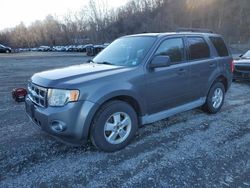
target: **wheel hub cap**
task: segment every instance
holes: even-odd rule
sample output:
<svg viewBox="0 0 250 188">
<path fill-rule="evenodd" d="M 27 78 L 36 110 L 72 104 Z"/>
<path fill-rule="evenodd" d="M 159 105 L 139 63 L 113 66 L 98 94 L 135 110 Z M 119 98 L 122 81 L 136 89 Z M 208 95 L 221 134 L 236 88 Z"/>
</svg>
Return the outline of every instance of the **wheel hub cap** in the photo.
<svg viewBox="0 0 250 188">
<path fill-rule="evenodd" d="M 212 103 L 214 108 L 219 108 L 223 100 L 223 92 L 221 88 L 217 88 L 214 92 L 214 94 L 212 98 Z"/>
<path fill-rule="evenodd" d="M 130 116 L 124 112 L 116 112 L 109 117 L 105 124 L 104 129 L 104 134 L 105 138 L 109 143 L 114 144 L 119 144 L 126 140 L 129 135 L 131 131 L 132 123 Z"/>
</svg>

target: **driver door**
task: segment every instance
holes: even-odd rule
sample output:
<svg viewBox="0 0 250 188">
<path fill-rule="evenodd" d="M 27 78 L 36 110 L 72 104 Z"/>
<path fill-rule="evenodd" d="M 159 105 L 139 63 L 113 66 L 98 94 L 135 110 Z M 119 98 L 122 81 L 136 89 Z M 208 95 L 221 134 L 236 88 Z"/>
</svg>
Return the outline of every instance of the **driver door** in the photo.
<svg viewBox="0 0 250 188">
<path fill-rule="evenodd" d="M 146 92 L 148 107 L 148 113 L 153 114 L 162 111 L 184 104 L 188 102 L 189 69 L 188 64 L 186 61 L 186 52 L 183 37 L 178 37 L 176 38 L 168 38 L 161 43 L 156 51 L 153 56 L 154 57 L 158 55 L 165 55 L 170 57 L 171 65 L 167 67 L 161 67 L 150 70 L 148 72 L 146 75 L 146 81 L 147 87 Z"/>
</svg>

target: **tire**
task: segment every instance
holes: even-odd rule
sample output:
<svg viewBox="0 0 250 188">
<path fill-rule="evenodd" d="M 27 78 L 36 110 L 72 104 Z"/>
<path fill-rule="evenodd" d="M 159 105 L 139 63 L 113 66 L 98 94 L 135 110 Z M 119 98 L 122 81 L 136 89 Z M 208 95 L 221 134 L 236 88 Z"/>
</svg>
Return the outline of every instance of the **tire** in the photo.
<svg viewBox="0 0 250 188">
<path fill-rule="evenodd" d="M 220 82 L 215 82 L 211 87 L 207 96 L 206 102 L 203 106 L 202 109 L 207 112 L 211 114 L 215 114 L 220 111 L 221 108 L 224 102 L 225 94 L 225 89 L 224 85 Z"/>
<path fill-rule="evenodd" d="M 10 50 L 6 50 L 6 53 L 11 53 L 11 51 Z"/>
<path fill-rule="evenodd" d="M 92 142 L 95 147 L 103 151 L 108 152 L 113 152 L 121 149 L 127 146 L 133 138 L 138 128 L 138 119 L 137 115 L 135 111 L 128 103 L 121 101 L 112 101 L 105 104 L 100 108 L 94 117 L 92 122 L 90 136 Z"/>
</svg>

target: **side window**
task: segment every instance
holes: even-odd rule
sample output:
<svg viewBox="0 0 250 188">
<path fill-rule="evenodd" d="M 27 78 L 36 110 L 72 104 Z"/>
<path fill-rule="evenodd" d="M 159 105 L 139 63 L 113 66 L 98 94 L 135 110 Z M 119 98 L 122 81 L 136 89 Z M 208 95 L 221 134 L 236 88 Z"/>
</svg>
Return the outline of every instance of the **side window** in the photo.
<svg viewBox="0 0 250 188">
<path fill-rule="evenodd" d="M 209 37 L 215 48 L 219 56 L 222 57 L 229 56 L 229 53 L 225 44 L 222 38 L 218 37 Z"/>
<path fill-rule="evenodd" d="M 169 56 L 171 63 L 175 63 L 180 62 L 184 60 L 184 44 L 182 38 L 173 38 L 171 39 L 167 39 L 163 42 L 161 44 L 157 50 L 155 54 L 156 55 L 162 55 Z"/>
<path fill-rule="evenodd" d="M 201 37 L 189 37 L 187 38 L 189 50 L 189 59 L 192 60 L 196 60 L 208 58 L 210 57 L 210 50 L 205 40 Z"/>
</svg>

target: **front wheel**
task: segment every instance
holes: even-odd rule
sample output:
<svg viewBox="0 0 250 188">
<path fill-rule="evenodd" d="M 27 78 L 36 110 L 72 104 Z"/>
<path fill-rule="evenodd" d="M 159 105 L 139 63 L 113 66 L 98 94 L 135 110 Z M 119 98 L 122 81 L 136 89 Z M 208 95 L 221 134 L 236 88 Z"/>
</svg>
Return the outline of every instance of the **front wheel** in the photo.
<svg viewBox="0 0 250 188">
<path fill-rule="evenodd" d="M 98 111 L 93 120 L 91 127 L 91 140 L 93 144 L 99 149 L 107 152 L 111 152 L 119 150 L 123 148 L 128 145 L 133 138 L 138 128 L 138 120 L 137 115 L 135 111 L 128 103 L 121 101 L 111 101 L 102 106 Z"/>
<path fill-rule="evenodd" d="M 220 82 L 215 82 L 217 83 L 214 83 L 210 89 L 210 90 L 207 97 L 206 102 L 203 107 L 203 111 L 204 110 L 209 113 L 214 114 L 218 112 L 221 108 L 224 102 L 225 93 L 225 89 L 224 85 Z"/>
</svg>

